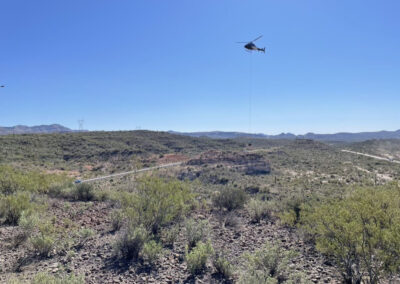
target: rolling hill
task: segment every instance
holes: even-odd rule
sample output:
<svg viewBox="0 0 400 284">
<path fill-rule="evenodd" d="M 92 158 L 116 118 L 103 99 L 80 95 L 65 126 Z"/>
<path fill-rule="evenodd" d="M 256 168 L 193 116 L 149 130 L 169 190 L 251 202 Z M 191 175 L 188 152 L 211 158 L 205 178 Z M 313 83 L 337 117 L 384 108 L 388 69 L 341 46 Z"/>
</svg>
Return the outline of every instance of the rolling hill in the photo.
<svg viewBox="0 0 400 284">
<path fill-rule="evenodd" d="M 290 133 L 283 133 L 276 135 L 269 135 L 260 133 L 256 134 L 252 134 L 241 132 L 225 132 L 221 131 L 201 132 L 179 132 L 169 131 L 172 133 L 194 137 L 207 137 L 215 139 L 230 139 L 246 137 L 249 138 L 280 139 L 310 139 L 318 141 L 329 142 L 360 142 L 368 140 L 379 139 L 400 139 L 400 130 L 395 131 L 387 131 L 367 132 L 351 133 L 343 132 L 332 134 L 322 134 L 308 133 L 304 135 L 297 135 Z"/>
</svg>

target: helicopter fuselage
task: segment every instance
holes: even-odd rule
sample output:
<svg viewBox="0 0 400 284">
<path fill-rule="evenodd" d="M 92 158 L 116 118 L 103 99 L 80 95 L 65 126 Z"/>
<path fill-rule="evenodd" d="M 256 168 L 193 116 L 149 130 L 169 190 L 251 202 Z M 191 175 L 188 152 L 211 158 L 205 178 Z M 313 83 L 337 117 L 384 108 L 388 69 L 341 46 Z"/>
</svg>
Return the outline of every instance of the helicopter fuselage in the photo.
<svg viewBox="0 0 400 284">
<path fill-rule="evenodd" d="M 248 43 L 243 47 L 250 51 L 261 51 L 265 53 L 265 48 L 259 48 L 252 42 Z"/>
<path fill-rule="evenodd" d="M 255 44 L 253 43 L 247 43 L 244 47 L 249 50 L 257 50 L 257 48 Z"/>
</svg>

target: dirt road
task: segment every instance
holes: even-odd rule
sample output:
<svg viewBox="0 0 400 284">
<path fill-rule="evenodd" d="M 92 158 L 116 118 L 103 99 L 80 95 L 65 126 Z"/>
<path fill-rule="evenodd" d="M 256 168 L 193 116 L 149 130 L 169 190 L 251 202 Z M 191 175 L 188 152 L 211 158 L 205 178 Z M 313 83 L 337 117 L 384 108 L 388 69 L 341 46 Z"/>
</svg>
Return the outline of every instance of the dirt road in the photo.
<svg viewBox="0 0 400 284">
<path fill-rule="evenodd" d="M 358 155 L 360 155 L 376 159 L 381 160 L 387 161 L 389 162 L 396 163 L 400 164 L 400 161 L 391 159 L 378 156 L 369 154 L 362 153 L 349 150 L 340 150 L 343 152 L 350 153 Z"/>
<path fill-rule="evenodd" d="M 171 163 L 157 166 L 135 170 L 114 174 L 89 179 L 77 181 L 74 183 L 82 183 L 91 182 L 104 179 L 121 176 L 138 173 L 141 172 L 149 171 L 158 169 L 163 168 L 171 167 L 180 165 L 185 162 L 178 162 L 174 163 Z"/>
</svg>

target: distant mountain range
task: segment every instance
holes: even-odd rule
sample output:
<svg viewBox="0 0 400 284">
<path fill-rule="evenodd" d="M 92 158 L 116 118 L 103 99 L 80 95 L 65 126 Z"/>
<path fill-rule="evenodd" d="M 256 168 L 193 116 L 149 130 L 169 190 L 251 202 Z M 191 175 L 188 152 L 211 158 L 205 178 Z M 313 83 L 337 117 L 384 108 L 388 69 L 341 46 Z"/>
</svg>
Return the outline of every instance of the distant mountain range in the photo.
<svg viewBox="0 0 400 284">
<path fill-rule="evenodd" d="M 73 132 L 75 131 L 71 129 L 58 124 L 53 124 L 51 125 L 43 125 L 28 127 L 30 126 L 20 125 L 9 127 L 1 127 L 0 125 L 0 135 L 17 134 L 28 134 L 49 133 L 58 133 Z"/>
<path fill-rule="evenodd" d="M 171 133 L 190 136 L 195 137 L 207 137 L 217 139 L 248 138 L 280 139 L 309 139 L 326 142 L 359 142 L 368 140 L 379 139 L 400 139 L 400 130 L 395 131 L 386 131 L 370 132 L 348 133 L 344 132 L 332 134 L 322 134 L 308 133 L 304 135 L 297 135 L 290 133 L 282 133 L 278 135 L 256 134 L 252 134 L 240 132 L 225 132 L 221 131 L 203 132 L 182 132 L 168 131 Z"/>
<path fill-rule="evenodd" d="M 400 139 L 400 129 L 396 131 L 384 131 L 370 132 L 348 133 L 344 132 L 332 134 L 322 134 L 308 133 L 304 135 L 297 135 L 290 133 L 283 133 L 276 135 L 269 135 L 260 133 L 256 134 L 252 134 L 241 132 L 225 132 L 221 131 L 201 132 L 184 132 L 168 131 L 169 133 L 195 137 L 207 137 L 215 139 L 251 138 L 272 139 L 310 139 L 325 142 L 358 142 L 376 139 L 378 140 L 383 139 Z M 58 124 L 53 124 L 49 125 L 29 126 L 20 125 L 9 127 L 0 127 L 0 135 L 17 134 L 28 134 L 51 133 L 57 133 L 78 132 L 78 130 L 73 130 Z"/>
</svg>

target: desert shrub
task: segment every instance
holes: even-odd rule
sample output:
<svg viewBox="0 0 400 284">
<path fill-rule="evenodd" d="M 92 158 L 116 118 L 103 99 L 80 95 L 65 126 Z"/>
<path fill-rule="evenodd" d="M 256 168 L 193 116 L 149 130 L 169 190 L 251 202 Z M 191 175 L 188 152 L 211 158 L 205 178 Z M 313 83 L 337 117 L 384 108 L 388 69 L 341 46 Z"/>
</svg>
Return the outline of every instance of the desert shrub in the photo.
<svg viewBox="0 0 400 284">
<path fill-rule="evenodd" d="M 162 245 L 153 240 L 150 240 L 144 244 L 142 251 L 143 259 L 147 260 L 150 264 L 154 264 L 157 259 L 162 253 L 163 250 Z"/>
<path fill-rule="evenodd" d="M 124 209 L 129 222 L 138 225 L 143 225 L 146 229 L 155 234 L 158 234 L 160 228 L 184 216 L 193 205 L 194 201 L 194 197 L 186 183 L 175 180 L 166 181 L 160 178 L 148 178 L 141 181 L 135 193 L 126 193 L 121 196 L 121 203 Z"/>
<path fill-rule="evenodd" d="M 124 214 L 122 210 L 118 209 L 117 209 L 112 212 L 111 216 L 112 230 L 114 231 L 118 231 L 122 227 L 124 219 Z"/>
<path fill-rule="evenodd" d="M 289 226 L 295 226 L 299 223 L 302 210 L 308 207 L 313 206 L 315 200 L 315 196 L 307 196 L 300 192 L 292 192 L 277 203 L 277 211 L 279 211 L 278 215 L 282 223 L 283 224 Z"/>
<path fill-rule="evenodd" d="M 399 272 L 400 262 L 400 186 L 395 183 L 381 187 L 372 187 L 358 188 L 350 195 L 342 199 L 330 200 L 305 212 L 302 216 L 303 228 L 315 238 L 317 249 L 335 260 L 342 273 L 345 283 L 360 283 L 362 278 L 367 278 L 368 283 L 377 283 L 390 274 Z"/>
<path fill-rule="evenodd" d="M 289 265 L 296 254 L 292 251 L 288 251 L 278 246 L 267 243 L 260 249 L 251 254 L 245 254 L 246 264 L 246 269 L 239 278 L 239 283 L 290 283 L 291 275 L 297 274 L 294 269 Z"/>
<path fill-rule="evenodd" d="M 93 236 L 95 232 L 92 229 L 88 228 L 81 228 L 77 233 L 78 240 L 78 244 L 79 246 L 83 246 L 86 241 Z"/>
<path fill-rule="evenodd" d="M 7 284 L 23 284 L 23 283 L 20 279 L 13 277 L 7 280 Z"/>
<path fill-rule="evenodd" d="M 262 201 L 258 199 L 252 199 L 246 204 L 246 208 L 249 214 L 251 219 L 253 223 L 258 223 L 263 219 L 271 216 L 272 207 L 270 202 L 268 201 Z"/>
<path fill-rule="evenodd" d="M 71 194 L 72 194 L 72 198 L 75 200 L 84 201 L 89 201 L 94 200 L 95 196 L 95 194 L 94 189 L 92 185 L 87 183 L 83 183 L 76 185 Z"/>
<path fill-rule="evenodd" d="M 197 243 L 201 241 L 205 241 L 208 237 L 209 233 L 209 224 L 208 220 L 203 220 L 197 221 L 193 219 L 187 219 L 185 223 L 185 234 L 189 250 L 196 246 Z"/>
<path fill-rule="evenodd" d="M 161 239 L 164 245 L 166 246 L 173 247 L 174 244 L 179 234 L 180 228 L 178 224 L 176 224 L 162 230 L 161 233 Z"/>
<path fill-rule="evenodd" d="M 34 284 L 84 284 L 85 282 L 84 277 L 82 276 L 77 276 L 73 273 L 69 274 L 61 275 L 54 276 L 47 273 L 42 272 L 37 274 L 36 274 L 31 283 Z"/>
<path fill-rule="evenodd" d="M 46 221 L 38 225 L 39 232 L 37 235 L 33 236 L 30 238 L 30 242 L 35 252 L 39 254 L 40 256 L 44 257 L 48 257 L 51 253 L 55 247 L 56 241 L 56 232 L 55 227 L 48 221 Z"/>
<path fill-rule="evenodd" d="M 232 278 L 233 274 L 233 267 L 231 263 L 223 256 L 221 255 L 217 255 L 214 260 L 213 263 L 214 266 L 218 274 L 222 276 L 223 278 L 228 280 Z"/>
<path fill-rule="evenodd" d="M 70 198 L 72 195 L 72 191 L 73 193 L 75 189 L 75 185 L 71 182 L 70 181 L 66 182 L 60 182 L 51 184 L 51 185 L 48 189 L 47 194 L 52 197 Z"/>
<path fill-rule="evenodd" d="M 111 195 L 110 191 L 106 190 L 100 190 L 96 192 L 95 200 L 104 202 L 105 201 L 110 200 L 111 196 Z"/>
<path fill-rule="evenodd" d="M 147 241 L 149 237 L 148 231 L 142 226 L 137 227 L 131 224 L 122 232 L 121 235 L 114 244 L 114 251 L 116 256 L 122 259 L 127 260 L 137 260 L 142 249 L 144 245 Z"/>
<path fill-rule="evenodd" d="M 0 192 L 7 195 L 12 194 L 18 191 L 24 190 L 26 186 L 25 185 L 27 182 L 26 178 L 19 172 L 8 166 L 0 166 Z"/>
<path fill-rule="evenodd" d="M 30 237 L 31 237 L 34 231 L 34 230 L 39 222 L 39 218 L 37 214 L 30 214 L 25 211 L 23 211 L 19 219 L 18 224 L 21 229 L 21 233 L 18 235 L 17 240 L 18 243 L 22 242 L 26 240 Z"/>
<path fill-rule="evenodd" d="M 279 215 L 279 218 L 282 224 L 291 227 L 295 227 L 299 220 L 299 217 L 297 216 L 295 211 L 291 210 L 283 212 L 282 211 Z"/>
<path fill-rule="evenodd" d="M 222 213 L 220 218 L 222 218 L 224 226 L 234 228 L 238 227 L 240 221 L 237 215 L 233 212 L 229 212 L 226 214 Z"/>
<path fill-rule="evenodd" d="M 27 213 L 33 209 L 33 204 L 29 201 L 31 200 L 29 192 L 19 192 L 5 196 L 0 196 L 0 218 L 2 218 L 4 223 L 12 225 L 18 224 L 19 219 L 24 211 Z"/>
<path fill-rule="evenodd" d="M 230 187 L 224 187 L 222 190 L 213 197 L 213 204 L 220 209 L 225 209 L 229 211 L 235 210 L 243 207 L 246 201 L 247 197 L 245 191 L 240 188 Z"/>
<path fill-rule="evenodd" d="M 16 193 L 18 191 L 26 191 L 38 193 L 47 193 L 51 187 L 55 184 L 67 182 L 68 178 L 64 175 L 46 174 L 42 173 L 33 171 L 24 171 L 18 170 L 8 166 L 0 166 L 0 193 L 7 195 Z"/>
<path fill-rule="evenodd" d="M 206 267 L 207 262 L 210 257 L 214 254 L 214 250 L 210 242 L 204 243 L 200 241 L 197 244 L 190 252 L 186 251 L 185 258 L 187 263 L 187 267 L 189 271 L 192 275 L 195 275 L 201 273 Z"/>
</svg>

